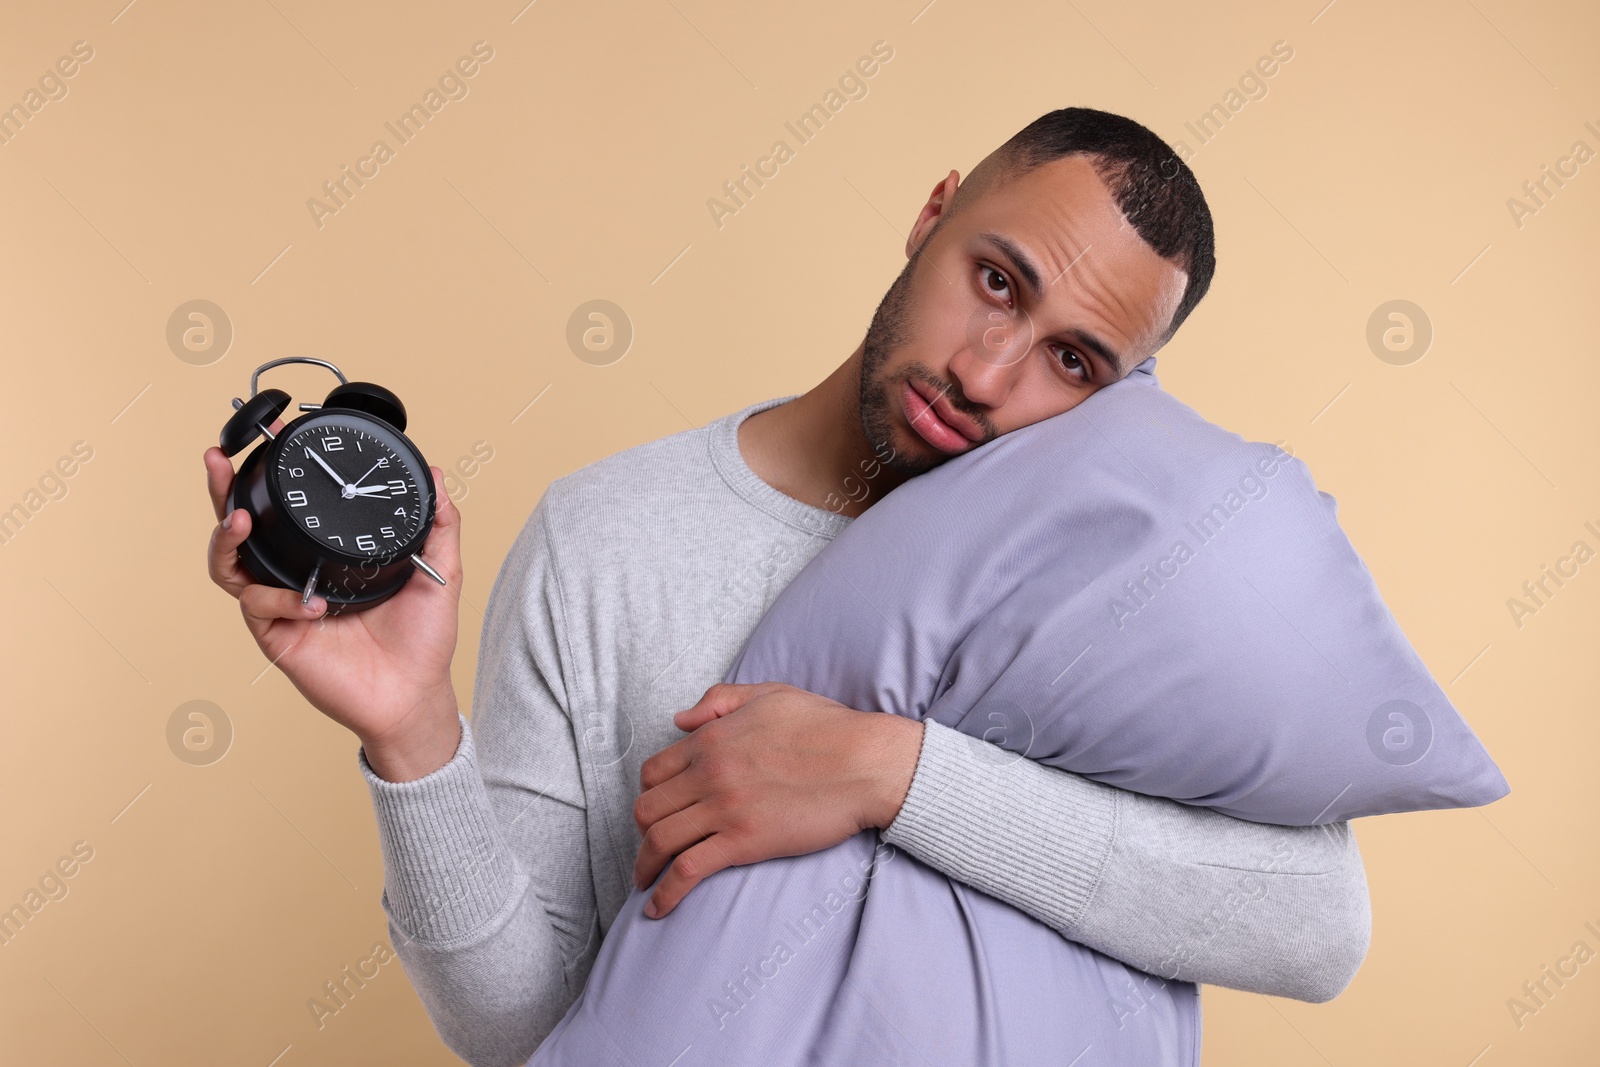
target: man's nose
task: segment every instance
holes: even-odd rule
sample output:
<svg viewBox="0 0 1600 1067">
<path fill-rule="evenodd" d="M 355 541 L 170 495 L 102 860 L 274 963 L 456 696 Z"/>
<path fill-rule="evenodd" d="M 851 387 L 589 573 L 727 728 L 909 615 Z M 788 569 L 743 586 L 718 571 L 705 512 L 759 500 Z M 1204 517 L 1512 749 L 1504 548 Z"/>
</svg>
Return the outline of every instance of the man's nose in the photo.
<svg viewBox="0 0 1600 1067">
<path fill-rule="evenodd" d="M 999 312 L 992 312 L 993 318 L 985 317 L 975 318 L 965 346 L 952 357 L 948 374 L 956 381 L 960 392 L 970 403 L 993 409 L 1003 405 L 1023 373 L 1027 352 L 1031 345 L 1031 331 L 1026 321 L 1019 324 Z"/>
</svg>

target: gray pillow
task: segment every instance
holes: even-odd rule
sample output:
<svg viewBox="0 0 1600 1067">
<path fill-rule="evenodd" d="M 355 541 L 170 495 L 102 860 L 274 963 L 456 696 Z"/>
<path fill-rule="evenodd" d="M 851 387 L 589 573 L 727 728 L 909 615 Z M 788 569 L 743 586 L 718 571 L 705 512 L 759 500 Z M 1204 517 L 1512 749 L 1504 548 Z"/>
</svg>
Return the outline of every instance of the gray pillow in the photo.
<svg viewBox="0 0 1600 1067">
<path fill-rule="evenodd" d="M 1317 490 L 1306 465 L 1271 444 L 1251 443 L 1210 423 L 1157 386 L 1151 360 L 1067 413 L 1002 436 L 899 487 L 852 524 L 784 589 L 734 662 L 730 680 L 781 680 L 854 706 L 934 719 L 1037 760 L 1126 789 L 1214 808 L 1241 819 L 1305 826 L 1391 812 L 1487 804 L 1509 792 L 1506 780 L 1410 645 L 1336 520 L 1334 498 Z"/>
<path fill-rule="evenodd" d="M 1308 825 L 1388 812 L 1486 804 L 1508 793 L 1506 780 L 1408 643 L 1302 461 L 1218 428 L 1158 387 L 1150 359 L 1073 410 L 1003 436 L 896 488 L 819 553 L 776 599 L 725 676 L 731 682 L 783 681 L 858 708 L 933 719 L 1005 751 L 1121 787 L 1272 824 Z M 585 991 L 530 1063 L 743 1064 L 747 1063 L 1192 1064 L 1199 1057 L 1196 987 L 1145 975 L 1062 937 L 1024 914 L 901 854 L 869 831 L 823 852 L 728 869 L 705 880 L 663 921 L 641 916 L 649 890 L 633 892 L 605 939 Z"/>
</svg>

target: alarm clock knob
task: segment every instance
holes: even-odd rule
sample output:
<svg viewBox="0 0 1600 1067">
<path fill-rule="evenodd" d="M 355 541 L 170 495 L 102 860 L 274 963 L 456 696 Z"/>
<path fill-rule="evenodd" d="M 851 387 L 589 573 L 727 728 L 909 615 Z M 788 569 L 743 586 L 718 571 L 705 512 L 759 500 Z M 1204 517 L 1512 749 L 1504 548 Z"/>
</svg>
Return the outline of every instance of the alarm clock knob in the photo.
<svg viewBox="0 0 1600 1067">
<path fill-rule="evenodd" d="M 407 421 L 404 405 L 396 394 L 375 383 L 354 381 L 339 385 L 330 392 L 322 405 L 322 409 L 337 408 L 357 411 L 374 417 L 392 426 L 398 431 L 403 432 Z"/>
<path fill-rule="evenodd" d="M 234 401 L 236 410 L 224 426 L 219 437 L 219 445 L 226 455 L 233 457 L 264 433 L 271 437 L 269 426 L 290 405 L 291 397 L 282 390 L 269 388 L 261 391 L 247 401 Z"/>
</svg>

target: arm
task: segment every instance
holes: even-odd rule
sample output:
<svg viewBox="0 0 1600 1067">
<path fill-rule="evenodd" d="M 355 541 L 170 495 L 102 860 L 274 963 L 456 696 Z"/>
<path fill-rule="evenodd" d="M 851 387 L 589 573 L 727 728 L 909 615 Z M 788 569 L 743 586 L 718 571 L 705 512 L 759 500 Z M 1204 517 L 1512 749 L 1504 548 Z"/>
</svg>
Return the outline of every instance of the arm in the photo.
<svg viewBox="0 0 1600 1067">
<path fill-rule="evenodd" d="M 461 523 L 438 467 L 431 468 L 438 505 L 425 554 L 446 584 L 414 580 L 369 611 L 327 615 L 325 599 L 258 583 L 241 562 L 238 550 L 250 533 L 250 512 L 226 507 L 235 472 L 223 450 L 213 445 L 204 451 L 208 491 L 218 523 L 211 535 L 206 564 L 212 581 L 238 601 L 247 627 L 261 649 L 313 706 L 362 740 L 358 760 L 374 805 L 385 867 L 384 905 L 396 951 L 445 1042 L 474 1065 L 522 1064 L 574 1000 L 597 950 L 597 930 L 576 748 L 567 716 L 561 640 L 563 619 L 542 501 L 497 576 L 485 622 L 473 727 L 461 716 L 451 676 L 459 620 Z"/>
<path fill-rule="evenodd" d="M 489 598 L 477 671 L 472 725 L 462 717 L 460 746 L 445 765 L 414 781 L 392 782 L 377 776 L 363 751 L 358 757 L 376 812 L 385 868 L 384 904 L 396 952 L 445 1044 L 475 1067 L 523 1064 L 576 998 L 598 951 L 599 937 L 575 741 L 567 714 L 559 648 L 560 600 L 554 581 L 542 509 L 538 507 L 504 564 Z"/>
<path fill-rule="evenodd" d="M 869 827 L 936 870 L 1016 907 L 1068 938 L 1151 974 L 1313 1001 L 1328 1001 L 1346 986 L 1364 958 L 1370 938 L 1370 907 L 1361 858 L 1348 825 L 1285 827 L 1238 820 L 1214 811 L 1126 791 L 1044 765 L 937 723 L 853 709 L 789 685 L 715 685 L 698 704 L 675 718 L 690 734 L 645 762 L 634 813 L 642 835 L 634 882 L 643 889 L 671 861 L 653 893 L 650 914 L 666 915 L 695 884 L 722 867 L 817 851 Z M 692 804 L 699 805 L 694 820 L 680 814 Z"/>
<path fill-rule="evenodd" d="M 1069 938 L 1159 977 L 1207 983 L 1315 1002 L 1328 1001 L 1345 988 L 1364 959 L 1370 939 L 1370 904 L 1360 852 L 1347 822 L 1317 827 L 1288 827 L 1247 822 L 1214 811 L 1119 789 L 1033 762 L 934 722 L 927 722 L 912 784 L 882 837 L 949 876 L 1006 901 Z"/>
</svg>

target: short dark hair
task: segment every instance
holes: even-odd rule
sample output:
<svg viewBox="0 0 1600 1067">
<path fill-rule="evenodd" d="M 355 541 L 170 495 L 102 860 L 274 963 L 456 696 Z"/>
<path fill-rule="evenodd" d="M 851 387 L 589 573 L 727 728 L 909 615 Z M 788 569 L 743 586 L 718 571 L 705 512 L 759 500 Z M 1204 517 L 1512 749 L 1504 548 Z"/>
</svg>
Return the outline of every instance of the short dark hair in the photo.
<svg viewBox="0 0 1600 1067">
<path fill-rule="evenodd" d="M 990 186 L 1016 178 L 1038 166 L 1069 155 L 1086 155 L 1114 198 L 1114 202 L 1136 232 L 1157 254 L 1185 271 L 1188 282 L 1162 341 L 1169 339 L 1207 292 L 1216 267 L 1212 216 L 1196 177 L 1170 146 L 1149 129 L 1130 118 L 1102 111 L 1077 107 L 1054 110 L 1033 121 L 979 163 L 958 190 L 950 215 Z"/>
</svg>

